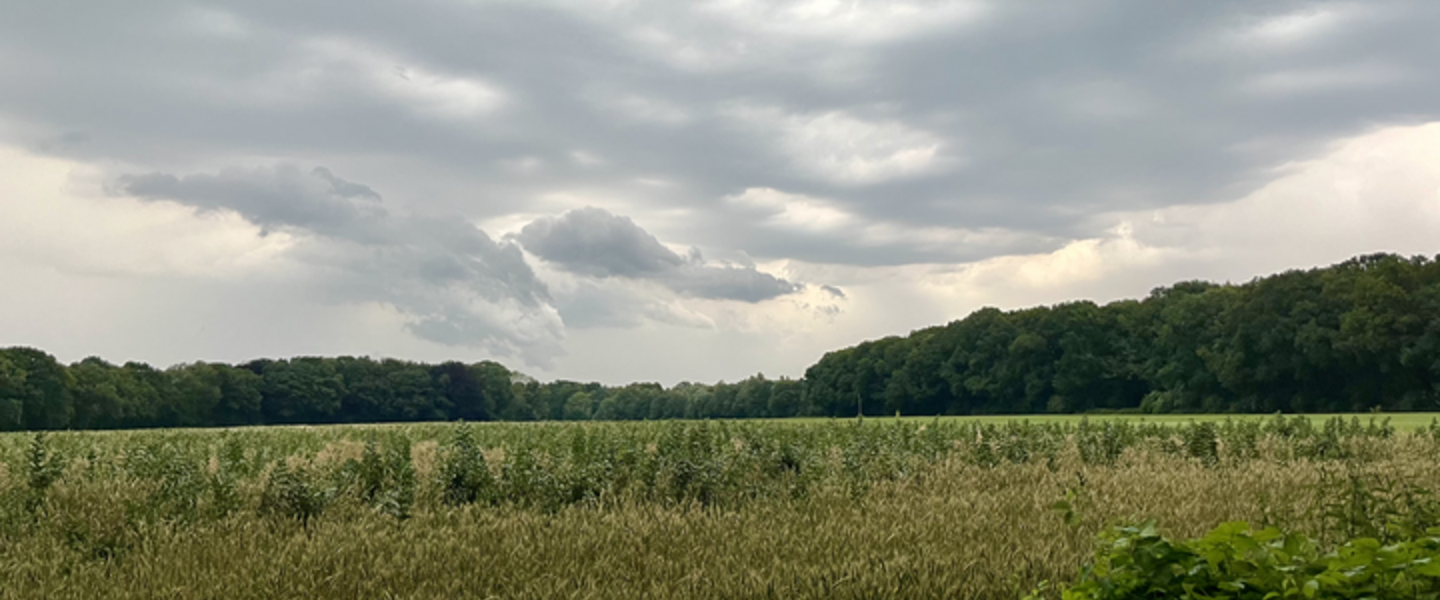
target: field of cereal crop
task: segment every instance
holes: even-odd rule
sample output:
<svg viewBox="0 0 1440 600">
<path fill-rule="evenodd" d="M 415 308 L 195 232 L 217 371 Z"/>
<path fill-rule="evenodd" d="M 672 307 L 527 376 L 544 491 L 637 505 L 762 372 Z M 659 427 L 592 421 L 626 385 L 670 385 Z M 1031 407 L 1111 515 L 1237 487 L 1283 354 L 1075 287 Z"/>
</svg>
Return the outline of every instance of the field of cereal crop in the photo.
<svg viewBox="0 0 1440 600">
<path fill-rule="evenodd" d="M 3 434 L 0 442 L 0 598 L 428 598 L 445 597 L 568 598 L 1017 598 L 1050 581 L 1050 592 L 1075 580 L 1107 527 L 1153 519 L 1165 534 L 1189 538 L 1236 519 L 1279 527 L 1333 545 L 1366 533 L 1365 523 L 1403 522 L 1421 528 L 1437 515 L 1416 500 L 1440 491 L 1440 449 L 1427 415 L 1402 421 L 1379 418 L 1030 418 L 811 420 L 631 423 L 431 424 Z"/>
</svg>

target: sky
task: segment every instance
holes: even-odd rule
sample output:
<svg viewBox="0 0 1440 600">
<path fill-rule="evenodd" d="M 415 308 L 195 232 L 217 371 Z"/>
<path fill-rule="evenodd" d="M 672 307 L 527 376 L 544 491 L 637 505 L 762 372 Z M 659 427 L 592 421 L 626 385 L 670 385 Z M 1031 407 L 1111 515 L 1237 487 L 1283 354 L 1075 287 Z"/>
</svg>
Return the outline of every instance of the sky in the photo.
<svg viewBox="0 0 1440 600">
<path fill-rule="evenodd" d="M 69 363 L 90 356 L 157 365 L 307 355 L 364 355 L 415 360 L 495 360 L 542 380 L 729 382 L 756 374 L 798 377 L 827 351 L 958 319 L 981 307 L 1019 308 L 1082 299 L 1105 303 L 1190 279 L 1241 282 L 1280 270 L 1324 266 L 1364 253 L 1440 254 L 1440 2 L 1377 0 L 1362 2 L 915 1 L 587 0 L 357 2 L 71 3 L 10 1 L 0 23 L 0 346 L 34 345 Z"/>
</svg>

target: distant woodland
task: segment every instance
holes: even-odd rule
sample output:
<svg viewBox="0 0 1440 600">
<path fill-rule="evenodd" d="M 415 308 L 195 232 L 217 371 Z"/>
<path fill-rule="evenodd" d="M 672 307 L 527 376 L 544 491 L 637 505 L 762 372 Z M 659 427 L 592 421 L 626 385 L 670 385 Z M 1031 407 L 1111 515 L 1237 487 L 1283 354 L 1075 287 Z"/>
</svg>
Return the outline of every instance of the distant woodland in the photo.
<svg viewBox="0 0 1440 600">
<path fill-rule="evenodd" d="M 118 365 L 93 357 L 66 366 L 42 350 L 20 347 L 0 349 L 0 430 L 84 429 L 449 420 L 601 420 L 763 418 L 800 416 L 1021 414 L 1102 412 L 1189 413 L 1240 413 L 1440 410 L 1440 259 L 1375 254 L 1320 269 L 1290 271 L 1237 285 L 1190 281 L 1155 289 L 1146 298 L 1099 305 L 1085 301 L 1010 311 L 987 307 L 954 322 L 827 353 L 799 379 L 754 377 L 732 383 L 631 384 L 617 387 L 570 381 L 538 382 L 495 362 L 430 364 L 364 357 L 261 359 L 241 364 L 193 363 L 158 369 L 136 361 Z"/>
</svg>

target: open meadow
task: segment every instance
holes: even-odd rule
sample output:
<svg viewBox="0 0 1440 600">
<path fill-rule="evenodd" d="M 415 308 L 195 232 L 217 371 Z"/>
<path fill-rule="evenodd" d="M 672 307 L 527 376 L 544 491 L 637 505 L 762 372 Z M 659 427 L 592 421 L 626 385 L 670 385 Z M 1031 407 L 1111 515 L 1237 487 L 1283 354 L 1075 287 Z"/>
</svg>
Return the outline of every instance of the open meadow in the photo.
<svg viewBox="0 0 1440 600">
<path fill-rule="evenodd" d="M 1049 582 L 1048 596 L 1077 579 L 1107 527 L 1154 520 L 1160 531 L 1181 539 L 1238 520 L 1304 534 L 1326 548 L 1360 536 L 1397 541 L 1440 522 L 1440 445 L 1430 427 L 1399 428 L 1370 416 L 1322 420 L 1301 417 L 1161 423 L 1114 419 L 1005 421 L 962 419 L 831 421 L 374 425 L 0 435 L 0 598 L 484 598 L 1018 598 Z"/>
</svg>

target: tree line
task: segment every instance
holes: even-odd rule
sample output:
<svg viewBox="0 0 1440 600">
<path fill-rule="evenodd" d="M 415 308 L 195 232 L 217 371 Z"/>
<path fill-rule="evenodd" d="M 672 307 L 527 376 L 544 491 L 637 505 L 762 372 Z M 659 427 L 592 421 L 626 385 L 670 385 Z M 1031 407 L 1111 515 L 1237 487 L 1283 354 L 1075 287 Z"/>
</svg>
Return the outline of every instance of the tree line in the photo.
<svg viewBox="0 0 1440 600">
<path fill-rule="evenodd" d="M 1085 301 L 1010 311 L 986 308 L 953 322 L 828 353 L 798 380 L 757 375 L 739 382 L 606 385 L 569 381 L 539 382 L 494 362 L 434 364 L 362 357 L 263 359 L 236 365 L 199 362 L 158 369 L 138 361 L 115 365 L 94 356 L 66 366 L 44 351 L 22 347 L 0 349 L 0 430 L 82 429 L 454 420 L 643 420 L 812 416 L 1071 413 L 1096 411 L 1169 412 L 1338 412 L 1371 410 L 1440 410 L 1440 261 L 1376 253 L 1320 269 L 1290 271 L 1238 285 L 1190 281 L 1156 289 L 1146 298 L 1099 305 Z"/>
<path fill-rule="evenodd" d="M 800 382 L 790 379 L 769 380 L 759 375 L 740 382 L 708 384 L 683 383 L 669 388 L 651 382 L 614 387 L 570 381 L 540 382 L 493 362 L 436 364 L 362 357 L 302 357 L 283 360 L 261 359 L 238 365 L 200 362 L 178 365 L 162 370 L 136 361 L 117 366 L 94 356 L 66 366 L 37 348 L 0 348 L 0 430 L 97 429 L 467 420 L 630 420 L 781 417 L 800 415 Z"/>
<path fill-rule="evenodd" d="M 1085 301 L 1011 311 L 986 308 L 954 322 L 829 353 L 805 372 L 805 399 L 823 415 L 893 414 L 1071 413 L 1109 410 L 1154 413 L 1242 413 L 1440 410 L 1440 263 L 1428 258 L 1375 253 L 1325 268 L 1294 270 L 1236 285 L 1189 281 L 1153 290 L 1146 298 L 1099 305 Z"/>
</svg>

